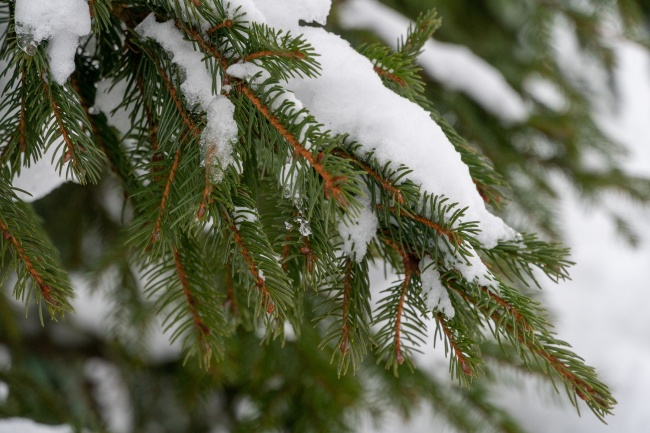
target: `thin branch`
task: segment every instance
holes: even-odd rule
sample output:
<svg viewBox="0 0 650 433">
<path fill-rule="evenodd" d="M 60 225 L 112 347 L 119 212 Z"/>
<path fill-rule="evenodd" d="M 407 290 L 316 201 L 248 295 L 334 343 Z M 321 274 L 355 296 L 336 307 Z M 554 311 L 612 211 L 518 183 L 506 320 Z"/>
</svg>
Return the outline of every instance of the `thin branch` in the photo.
<svg viewBox="0 0 650 433">
<path fill-rule="evenodd" d="M 161 77 L 169 94 L 173 101 L 187 128 L 191 131 L 194 137 L 198 137 L 200 133 L 193 119 L 189 116 L 185 107 L 175 88 L 171 82 L 160 62 L 156 61 L 155 63 Z M 155 54 L 151 56 L 155 58 Z"/>
<path fill-rule="evenodd" d="M 294 148 L 294 154 L 300 155 L 312 166 L 325 182 L 325 194 L 326 198 L 332 196 L 340 206 L 345 207 L 348 205 L 348 201 L 338 184 L 345 181 L 345 177 L 336 177 L 329 173 L 321 163 L 319 158 L 315 158 L 313 154 L 307 150 L 293 134 L 291 134 L 278 118 L 271 113 L 271 111 L 253 91 L 244 82 L 238 82 L 237 87 L 253 104 L 257 109 L 285 139 Z M 177 22 L 176 26 L 195 40 L 201 47 L 212 55 L 220 64 L 223 71 L 227 70 L 229 66 L 229 62 L 225 59 L 217 48 L 203 38 L 199 33 L 192 29 L 188 28 Z"/>
<path fill-rule="evenodd" d="M 401 346 L 402 319 L 404 306 L 410 283 L 412 272 L 418 268 L 414 266 L 410 256 L 406 256 L 403 261 L 405 274 L 403 283 L 402 284 L 402 290 L 399 301 L 397 305 L 394 336 L 394 341 L 395 347 L 394 351 L 397 362 L 401 365 L 404 361 L 404 357 Z"/>
<path fill-rule="evenodd" d="M 197 302 L 191 292 L 180 254 L 178 250 L 174 248 L 174 261 L 177 272 L 188 306 L 190 314 L 192 317 L 193 322 L 201 340 L 206 336 L 210 335 L 211 331 L 201 318 L 196 308 Z"/>
<path fill-rule="evenodd" d="M 512 315 L 519 324 L 523 326 L 525 330 L 529 331 L 533 331 L 533 327 L 525 318 L 519 311 L 516 307 L 506 301 L 498 295 L 494 293 L 484 286 L 481 286 L 481 290 L 485 293 L 489 295 L 498 305 L 506 311 L 512 314 Z"/>
<path fill-rule="evenodd" d="M 181 154 L 180 146 L 176 153 L 165 188 L 161 202 L 158 215 L 156 222 L 155 227 L 150 240 L 151 244 L 155 243 L 159 239 L 160 235 L 162 220 L 166 207 L 166 203 L 168 198 L 171 191 L 171 186 L 178 168 Z"/>
<path fill-rule="evenodd" d="M 403 208 L 396 209 L 394 206 L 387 209 L 392 213 L 412 220 L 422 224 L 436 231 L 441 235 L 445 236 L 451 242 L 456 245 L 461 245 L 463 241 L 460 235 L 452 230 L 446 229 L 440 225 L 420 215 L 407 212 Z M 385 208 L 381 204 L 377 204 L 377 209 L 382 210 Z"/>
<path fill-rule="evenodd" d="M 384 69 L 377 66 L 374 66 L 374 71 L 379 75 L 388 79 L 389 80 L 394 82 L 403 88 L 407 86 L 407 84 L 404 79 L 392 73 L 391 73 Z"/>
<path fill-rule="evenodd" d="M 17 238 L 11 234 L 7 227 L 1 219 L 0 221 L 0 229 L 2 230 L 4 239 L 8 240 L 14 247 L 18 256 L 24 264 L 28 272 L 37 283 L 44 299 L 52 305 L 57 306 L 60 304 L 52 297 L 52 288 L 44 282 L 42 277 L 39 272 L 35 268 L 24 249 Z"/>
<path fill-rule="evenodd" d="M 66 162 L 71 160 L 75 168 L 79 169 L 78 163 L 75 157 L 73 149 L 73 144 L 65 127 L 63 121 L 59 108 L 51 94 L 50 88 L 43 77 L 40 78 L 44 86 L 49 99 L 50 99 L 51 104 L 57 125 L 58 125 L 67 148 L 66 152 L 64 156 L 64 161 Z"/>
<path fill-rule="evenodd" d="M 351 161 L 361 168 L 381 185 L 384 190 L 388 191 L 399 204 L 404 204 L 405 200 L 400 190 L 394 186 L 393 182 L 385 178 L 378 173 L 370 166 L 353 155 L 342 149 L 333 149 L 332 154 Z"/>
<path fill-rule="evenodd" d="M 335 177 L 327 171 L 320 161 L 316 159 L 312 153 L 304 147 L 296 137 L 291 133 L 287 129 L 277 117 L 273 115 L 266 105 L 262 101 L 246 84 L 240 82 L 238 87 L 257 109 L 284 138 L 294 149 L 294 153 L 301 156 L 312 166 L 325 182 L 324 188 L 326 199 L 331 195 L 340 206 L 345 207 L 348 205 L 348 201 L 343 192 L 339 187 L 338 183 L 345 181 L 345 177 Z"/>
<path fill-rule="evenodd" d="M 228 221 L 228 227 L 233 234 L 233 238 L 240 251 L 253 278 L 260 294 L 262 307 L 266 307 L 266 311 L 269 315 L 276 309 L 270 293 L 266 286 L 264 278 L 262 278 L 258 269 L 248 249 L 244 243 L 243 238 L 235 225 L 231 221 L 227 214 L 223 215 L 225 221 Z"/>
<path fill-rule="evenodd" d="M 454 336 L 450 328 L 448 327 L 443 315 L 441 313 L 437 313 L 436 318 L 449 342 L 455 356 L 460 365 L 462 370 L 466 375 L 470 376 L 472 375 L 472 371 L 468 362 L 466 358 L 461 349 L 455 340 Z"/>
<path fill-rule="evenodd" d="M 225 21 L 221 23 L 214 26 L 207 31 L 207 34 L 211 35 L 217 31 L 223 28 L 231 28 L 233 25 L 233 21 L 229 19 L 226 19 Z"/>
<path fill-rule="evenodd" d="M 282 57 L 300 59 L 305 59 L 305 54 L 299 51 L 287 52 L 279 52 L 268 50 L 264 50 L 254 53 L 250 54 L 244 57 L 243 61 L 246 62 L 260 58 L 265 57 Z"/>
</svg>

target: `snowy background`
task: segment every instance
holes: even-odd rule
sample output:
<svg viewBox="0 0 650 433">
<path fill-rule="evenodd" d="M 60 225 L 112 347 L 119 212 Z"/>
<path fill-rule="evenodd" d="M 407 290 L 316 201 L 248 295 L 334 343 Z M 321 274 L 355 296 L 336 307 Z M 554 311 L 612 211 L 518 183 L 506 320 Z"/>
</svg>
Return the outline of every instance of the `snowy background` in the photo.
<svg viewBox="0 0 650 433">
<path fill-rule="evenodd" d="M 533 384 L 513 394 L 512 388 L 506 388 L 499 398 L 499 403 L 507 405 L 530 432 L 601 432 L 634 433 L 645 431 L 650 423 L 650 361 L 650 294 L 647 275 L 650 268 L 650 211 L 635 207 L 619 197 L 611 196 L 612 206 L 623 206 L 641 236 L 640 246 L 633 250 L 617 234 L 605 211 L 591 208 L 579 202 L 567 186 L 562 215 L 565 238 L 572 248 L 572 259 L 578 264 L 571 269 L 572 281 L 558 285 L 547 284 L 544 295 L 546 304 L 555 317 L 559 338 L 570 342 L 577 353 L 598 370 L 604 382 L 610 385 L 619 404 L 613 417 L 608 418 L 609 426 L 602 424 L 586 410 L 580 418 L 570 406 L 555 402 Z M 630 172 L 650 176 L 650 60 L 647 52 L 629 43 L 615 42 L 618 63 L 616 79 L 621 105 L 609 104 L 598 113 L 600 121 L 613 137 L 623 143 L 630 152 L 627 168 Z M 425 408 L 405 426 L 405 421 L 389 414 L 379 430 L 368 419 L 359 428 L 359 432 L 438 431 L 438 421 Z M 64 426 L 56 428 L 38 426 L 28 420 L 2 420 L 0 424 L 0 433 L 66 433 L 72 430 Z M 75 317 L 79 324 L 92 328 L 102 316 L 103 300 L 89 297 L 82 291 L 77 301 L 85 305 L 77 311 L 86 312 L 85 316 Z M 110 427 L 114 433 L 129 432 L 128 407 L 108 403 L 106 407 L 112 407 Z M 34 173 L 52 177 L 47 172 L 49 158 L 43 158 L 44 164 L 24 172 L 16 186 L 29 190 L 35 179 Z M 419 360 L 422 368 L 431 369 L 445 363 L 431 347 Z M 89 370 L 105 372 L 95 380 L 106 383 L 112 375 L 109 367 L 95 366 Z M 160 348 L 163 357 L 176 352 L 165 347 L 164 338 L 158 338 L 152 345 Z M 121 401 L 119 385 L 105 395 L 113 395 L 112 402 Z M 513 101 L 514 110 L 510 117 L 518 118 L 521 108 Z M 38 197 L 49 191 L 30 191 Z M 475 75 L 465 75 L 466 82 L 471 82 Z M 489 100 L 479 93 L 475 98 Z M 506 88 L 502 97 L 510 97 Z M 450 74 L 455 79 L 462 78 L 455 74 Z M 0 369 L 3 364 L 0 352 Z M 0 400 L 4 391 L 0 388 Z"/>
</svg>

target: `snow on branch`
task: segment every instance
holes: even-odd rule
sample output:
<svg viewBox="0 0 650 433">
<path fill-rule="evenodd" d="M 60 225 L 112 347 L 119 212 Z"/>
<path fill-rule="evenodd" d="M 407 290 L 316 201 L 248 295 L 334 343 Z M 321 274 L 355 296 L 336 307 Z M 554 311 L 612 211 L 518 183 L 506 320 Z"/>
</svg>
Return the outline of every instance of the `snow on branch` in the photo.
<svg viewBox="0 0 650 433">
<path fill-rule="evenodd" d="M 418 61 L 428 75 L 444 84 L 448 88 L 464 92 L 482 106 L 505 122 L 512 123 L 525 121 L 528 115 L 524 102 L 519 95 L 507 82 L 498 70 L 463 46 L 440 42 L 430 39 L 426 43 Z M 350 0 L 341 5 L 340 24 L 346 29 L 372 29 L 387 43 L 395 45 L 411 23 L 407 18 L 375 0 Z"/>
</svg>

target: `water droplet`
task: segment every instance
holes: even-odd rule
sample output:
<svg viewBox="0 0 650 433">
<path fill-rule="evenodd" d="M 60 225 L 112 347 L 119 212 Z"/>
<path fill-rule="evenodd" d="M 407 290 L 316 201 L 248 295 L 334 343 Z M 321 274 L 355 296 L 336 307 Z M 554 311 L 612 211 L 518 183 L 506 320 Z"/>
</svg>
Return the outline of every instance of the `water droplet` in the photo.
<svg viewBox="0 0 650 433">
<path fill-rule="evenodd" d="M 299 229 L 298 229 L 301 235 L 306 237 L 312 234 L 310 224 L 308 220 L 299 216 L 300 217 L 296 217 L 294 221 L 299 224 Z"/>
<path fill-rule="evenodd" d="M 292 223 L 291 225 L 291 222 L 287 221 L 285 223 L 285 228 L 288 232 L 289 231 L 293 230 L 294 227 Z"/>
<path fill-rule="evenodd" d="M 17 35 L 17 43 L 18 47 L 28 55 L 33 56 L 36 52 L 38 45 L 34 40 L 32 35 L 28 33 L 22 33 Z"/>
<path fill-rule="evenodd" d="M 91 115 L 97 115 L 101 112 L 100 111 L 97 107 L 93 106 L 92 106 L 88 108 L 88 113 Z"/>
</svg>

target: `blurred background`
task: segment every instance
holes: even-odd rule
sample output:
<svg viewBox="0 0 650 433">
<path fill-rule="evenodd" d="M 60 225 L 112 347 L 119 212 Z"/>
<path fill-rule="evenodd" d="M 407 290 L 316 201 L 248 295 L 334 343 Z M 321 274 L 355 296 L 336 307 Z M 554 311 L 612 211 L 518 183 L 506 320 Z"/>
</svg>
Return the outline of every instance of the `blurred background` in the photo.
<svg viewBox="0 0 650 433">
<path fill-rule="evenodd" d="M 71 273 L 78 295 L 75 315 L 41 328 L 36 310 L 25 317 L 24 306 L 10 298 L 11 277 L 5 282 L 6 292 L 0 299 L 0 417 L 0 432 L 70 432 L 72 427 L 48 428 L 15 417 L 30 418 L 42 424 L 69 424 L 114 433 L 140 432 L 313 431 L 401 432 L 460 431 L 597 432 L 637 433 L 650 424 L 650 292 L 647 281 L 650 268 L 650 87 L 650 5 L 642 0 L 599 1 L 573 0 L 335 0 L 327 27 L 357 47 L 382 41 L 393 47 L 419 13 L 434 7 L 443 23 L 420 57 L 427 98 L 468 143 L 487 156 L 511 188 L 502 188 L 509 205 L 495 207 L 515 229 L 540 232 L 545 238 L 564 241 L 572 250 L 572 280 L 558 284 L 546 281 L 541 292 L 531 293 L 546 304 L 559 336 L 599 372 L 620 404 L 606 426 L 584 408 L 580 417 L 568 401 L 543 380 L 507 367 L 476 383 L 471 390 L 453 390 L 443 348 L 430 340 L 417 358 L 418 372 L 395 383 L 372 362 L 356 376 L 338 379 L 326 353 L 310 353 L 320 337 L 306 328 L 298 341 L 289 338 L 285 346 L 260 346 L 258 336 L 242 333 L 229 358 L 207 375 L 183 362 L 183 353 L 169 342 L 146 299 L 141 298 L 137 272 L 111 253 L 130 210 L 118 185 L 109 175 L 96 187 L 82 187 L 59 178 L 46 157 L 16 180 L 14 185 L 32 193 L 31 201 Z M 377 293 L 394 280 L 379 263 L 371 276 Z M 99 94 L 95 105 L 120 129 L 109 102 Z M 436 401 L 435 390 L 448 392 L 459 404 Z M 477 403 L 467 413 L 476 423 L 461 422 L 467 402 Z"/>
</svg>

